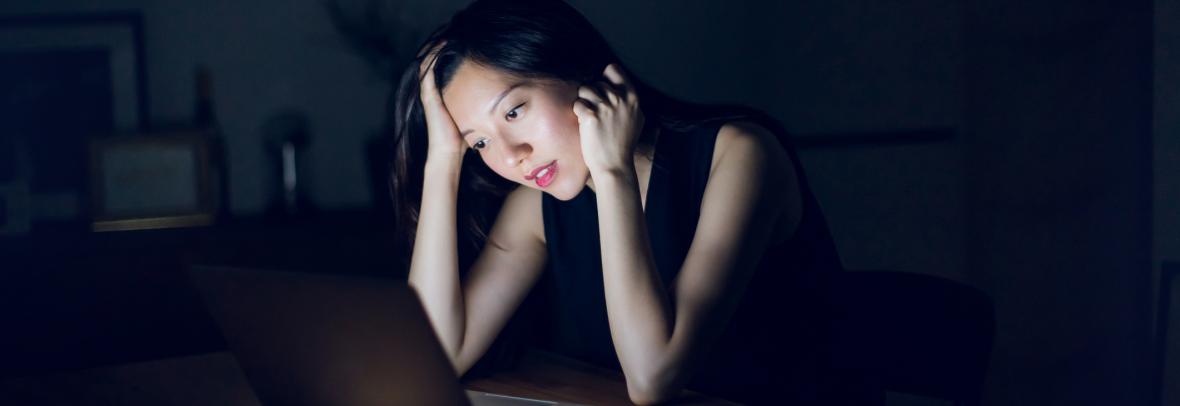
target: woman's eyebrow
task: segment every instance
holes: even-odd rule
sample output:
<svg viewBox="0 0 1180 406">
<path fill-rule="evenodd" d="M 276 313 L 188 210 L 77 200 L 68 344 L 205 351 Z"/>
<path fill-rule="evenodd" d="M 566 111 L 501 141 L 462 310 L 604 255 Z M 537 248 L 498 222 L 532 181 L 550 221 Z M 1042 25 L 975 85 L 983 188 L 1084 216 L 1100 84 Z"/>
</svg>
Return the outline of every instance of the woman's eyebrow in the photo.
<svg viewBox="0 0 1180 406">
<path fill-rule="evenodd" d="M 494 114 L 499 103 L 505 98 L 508 93 L 517 88 L 530 84 L 526 81 L 518 81 L 513 83 L 506 89 L 499 94 L 493 101 L 487 112 L 488 116 Z M 469 129 L 461 132 L 461 137 L 465 137 L 475 130 Z"/>
<path fill-rule="evenodd" d="M 487 115 L 493 115 L 498 105 L 503 99 L 509 93 L 515 88 L 523 86 L 528 83 L 524 81 L 519 81 L 512 84 L 506 89 L 499 94 L 494 100 L 494 101 L 487 111 Z"/>
</svg>

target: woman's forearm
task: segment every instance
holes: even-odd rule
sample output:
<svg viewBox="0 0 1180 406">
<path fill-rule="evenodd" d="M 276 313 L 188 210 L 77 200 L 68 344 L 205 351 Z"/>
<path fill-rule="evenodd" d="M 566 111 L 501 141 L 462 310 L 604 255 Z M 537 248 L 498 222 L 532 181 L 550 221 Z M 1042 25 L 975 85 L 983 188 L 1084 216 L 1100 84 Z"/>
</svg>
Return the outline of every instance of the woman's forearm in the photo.
<svg viewBox="0 0 1180 406">
<path fill-rule="evenodd" d="M 601 255 L 608 316 L 612 338 L 625 372 L 640 375 L 627 377 L 629 384 L 646 379 L 666 347 L 672 332 L 672 314 L 667 295 L 657 272 L 651 250 L 636 175 L 632 170 L 606 174 L 596 174 L 595 181 L 601 240 Z"/>
<path fill-rule="evenodd" d="M 417 291 L 432 325 L 450 359 L 455 363 L 461 347 L 465 326 L 465 312 L 459 277 L 456 227 L 457 223 L 457 196 L 462 158 L 448 157 L 432 157 L 427 160 L 421 204 L 410 265 L 408 284 Z"/>
</svg>

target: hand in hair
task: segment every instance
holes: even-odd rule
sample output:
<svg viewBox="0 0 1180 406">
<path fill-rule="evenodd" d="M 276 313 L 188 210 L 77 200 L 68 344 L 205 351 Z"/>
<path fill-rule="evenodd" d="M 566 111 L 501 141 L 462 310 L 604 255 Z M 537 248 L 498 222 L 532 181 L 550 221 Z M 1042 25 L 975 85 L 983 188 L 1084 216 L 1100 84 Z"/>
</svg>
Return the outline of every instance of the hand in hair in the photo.
<svg viewBox="0 0 1180 406">
<path fill-rule="evenodd" d="M 428 138 L 428 155 L 432 157 L 443 157 L 461 160 L 466 148 L 459 131 L 443 102 L 435 80 L 433 69 L 439 50 L 447 42 L 441 41 L 432 46 L 428 53 L 423 57 L 419 64 L 419 94 L 423 109 L 427 126 Z"/>
<path fill-rule="evenodd" d="M 634 170 L 634 153 L 636 144 L 644 125 L 644 116 L 639 107 L 638 96 L 632 84 L 617 65 L 612 63 L 608 65 L 604 71 L 605 81 L 580 86 L 578 90 L 578 99 L 574 102 L 573 110 L 578 119 L 583 158 L 593 177 L 597 173 L 616 171 Z"/>
</svg>

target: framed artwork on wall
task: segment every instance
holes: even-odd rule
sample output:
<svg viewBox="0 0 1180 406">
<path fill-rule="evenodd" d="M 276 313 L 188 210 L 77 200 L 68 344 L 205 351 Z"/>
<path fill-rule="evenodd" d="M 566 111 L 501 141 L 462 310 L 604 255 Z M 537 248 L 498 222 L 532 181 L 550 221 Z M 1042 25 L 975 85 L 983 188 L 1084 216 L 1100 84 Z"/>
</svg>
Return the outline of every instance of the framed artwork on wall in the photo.
<svg viewBox="0 0 1180 406">
<path fill-rule="evenodd" d="M 30 210 L 27 215 L 31 223 L 48 222 L 85 225 L 89 220 L 87 161 L 89 139 L 96 136 L 146 131 L 149 120 L 142 17 L 137 11 L 117 12 L 16 15 L 0 15 L 0 185 L 26 185 Z M 12 165 L 15 156 L 24 156 L 23 165 Z"/>
<path fill-rule="evenodd" d="M 103 75 L 95 78 L 109 83 L 110 97 L 113 101 L 111 109 L 114 130 L 123 131 L 142 129 L 147 126 L 149 110 L 146 82 L 146 62 L 144 58 L 143 20 L 140 13 L 132 10 L 100 13 L 23 15 L 0 15 L 0 52 L 11 62 L 20 57 L 34 58 L 75 53 L 96 53 L 104 55 L 105 67 L 81 73 L 85 75 Z"/>
</svg>

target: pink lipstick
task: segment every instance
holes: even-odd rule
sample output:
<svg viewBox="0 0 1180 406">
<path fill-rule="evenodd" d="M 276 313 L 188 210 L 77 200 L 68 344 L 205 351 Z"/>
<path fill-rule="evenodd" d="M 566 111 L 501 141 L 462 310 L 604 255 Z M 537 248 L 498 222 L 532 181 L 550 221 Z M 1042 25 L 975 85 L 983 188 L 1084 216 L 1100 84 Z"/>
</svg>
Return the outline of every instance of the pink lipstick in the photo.
<svg viewBox="0 0 1180 406">
<path fill-rule="evenodd" d="M 535 176 L 530 176 L 539 187 L 543 188 L 549 185 L 555 177 L 558 167 L 557 169 L 556 161 L 555 161 L 544 167 L 538 168 L 535 172 Z"/>
</svg>

